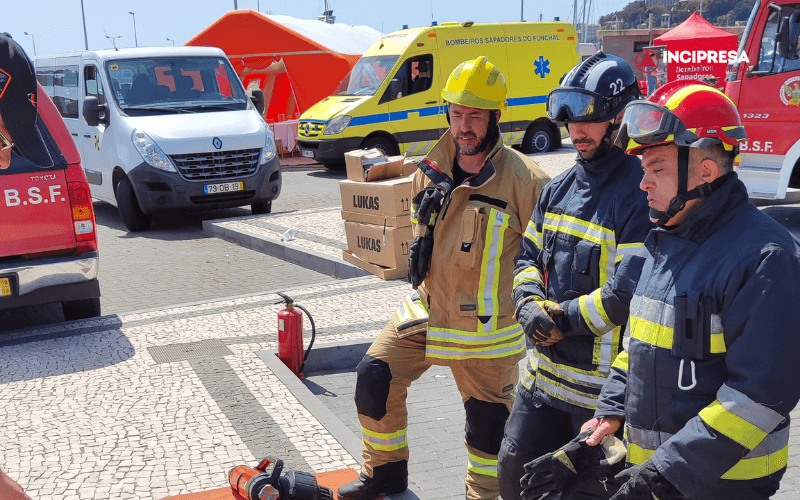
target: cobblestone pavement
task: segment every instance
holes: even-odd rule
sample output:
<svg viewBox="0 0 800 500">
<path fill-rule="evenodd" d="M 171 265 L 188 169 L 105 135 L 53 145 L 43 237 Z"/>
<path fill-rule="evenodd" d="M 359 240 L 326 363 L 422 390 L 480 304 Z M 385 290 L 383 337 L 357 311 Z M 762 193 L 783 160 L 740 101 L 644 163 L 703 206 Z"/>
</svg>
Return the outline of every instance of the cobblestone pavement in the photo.
<svg viewBox="0 0 800 500">
<path fill-rule="evenodd" d="M 230 300 L 63 324 L 7 334 L 0 343 L 0 467 L 23 486 L 31 497 L 38 500 L 109 499 L 158 499 L 173 495 L 224 487 L 228 469 L 238 464 L 251 464 L 268 454 L 284 459 L 288 468 L 320 472 L 355 466 L 358 462 L 343 450 L 316 418 L 295 399 L 257 356 L 256 351 L 276 348 L 276 312 L 281 308 L 270 295 L 257 295 Z M 291 290 L 291 296 L 315 315 L 318 344 L 376 336 L 410 286 L 402 281 L 386 282 L 370 277 Z M 362 318 L 357 324 L 347 320 L 354 317 Z"/>
</svg>

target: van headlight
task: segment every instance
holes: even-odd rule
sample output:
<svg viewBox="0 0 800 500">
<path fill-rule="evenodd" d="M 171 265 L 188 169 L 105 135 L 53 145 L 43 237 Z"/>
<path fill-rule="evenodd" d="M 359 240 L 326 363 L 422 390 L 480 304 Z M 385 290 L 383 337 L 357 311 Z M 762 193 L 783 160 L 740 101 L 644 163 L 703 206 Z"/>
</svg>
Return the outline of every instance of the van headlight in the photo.
<svg viewBox="0 0 800 500">
<path fill-rule="evenodd" d="M 262 149 L 260 158 L 259 165 L 263 165 L 274 158 L 276 154 L 276 147 L 274 139 L 274 135 L 267 125 L 265 126 L 266 134 L 266 139 L 264 148 Z"/>
<path fill-rule="evenodd" d="M 171 158 L 165 154 L 152 138 L 141 129 L 137 128 L 133 130 L 131 138 L 132 142 L 146 163 L 151 166 L 158 169 L 169 172 L 177 173 L 177 170 Z"/>
<path fill-rule="evenodd" d="M 334 117 L 329 123 L 324 131 L 324 135 L 329 135 L 338 134 L 342 132 L 349 124 L 352 118 L 350 115 L 339 115 L 341 116 Z"/>
</svg>

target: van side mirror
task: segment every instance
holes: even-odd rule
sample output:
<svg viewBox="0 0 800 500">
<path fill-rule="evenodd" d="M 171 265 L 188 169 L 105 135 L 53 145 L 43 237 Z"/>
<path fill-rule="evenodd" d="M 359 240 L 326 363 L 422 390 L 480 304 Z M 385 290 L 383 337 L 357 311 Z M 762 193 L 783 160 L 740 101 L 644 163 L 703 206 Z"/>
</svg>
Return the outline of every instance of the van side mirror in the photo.
<svg viewBox="0 0 800 500">
<path fill-rule="evenodd" d="M 83 106 L 83 115 L 85 120 L 89 126 L 96 126 L 101 123 L 108 127 L 109 122 L 108 109 L 107 104 L 101 104 L 96 96 L 89 96 L 85 98 Z"/>
<path fill-rule="evenodd" d="M 265 103 L 263 91 L 260 89 L 253 89 L 247 91 L 250 98 L 259 113 L 263 116 L 265 109 Z"/>
</svg>

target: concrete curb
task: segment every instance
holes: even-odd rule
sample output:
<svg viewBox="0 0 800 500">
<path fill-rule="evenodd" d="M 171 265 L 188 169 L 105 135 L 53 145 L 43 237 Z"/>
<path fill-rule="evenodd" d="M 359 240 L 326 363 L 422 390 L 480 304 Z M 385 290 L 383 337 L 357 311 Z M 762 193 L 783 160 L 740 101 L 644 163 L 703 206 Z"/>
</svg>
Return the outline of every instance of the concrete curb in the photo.
<svg viewBox="0 0 800 500">
<path fill-rule="evenodd" d="M 211 236 L 216 237 L 235 243 L 240 246 L 278 258 L 327 275 L 345 279 L 372 275 L 370 273 L 347 262 L 342 259 L 317 252 L 281 241 L 265 237 L 249 231 L 229 228 L 222 222 L 208 220 L 203 222 L 203 233 Z"/>
<path fill-rule="evenodd" d="M 277 356 L 277 350 L 265 350 L 256 352 L 259 357 L 299 401 L 324 427 L 342 446 L 348 453 L 360 463 L 364 463 L 361 453 L 361 437 L 353 434 L 347 426 L 316 397 L 311 391 Z M 343 341 L 312 348 L 307 359 L 304 371 L 309 374 L 316 372 L 340 370 L 354 370 L 372 343 L 372 339 L 365 340 Z M 403 493 L 384 496 L 380 497 L 387 500 L 421 500 L 410 488 Z"/>
</svg>

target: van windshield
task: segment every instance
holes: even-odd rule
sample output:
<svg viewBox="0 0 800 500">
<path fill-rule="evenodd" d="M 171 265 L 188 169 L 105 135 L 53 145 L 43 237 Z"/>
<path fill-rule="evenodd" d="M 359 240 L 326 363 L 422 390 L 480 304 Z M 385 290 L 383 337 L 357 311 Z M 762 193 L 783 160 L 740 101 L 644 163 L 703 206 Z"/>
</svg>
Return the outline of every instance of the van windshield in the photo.
<svg viewBox="0 0 800 500">
<path fill-rule="evenodd" d="M 380 56 L 362 57 L 339 85 L 334 95 L 374 95 L 398 59 L 398 55 Z"/>
<path fill-rule="evenodd" d="M 130 115 L 140 115 L 160 113 L 192 112 L 248 109 L 247 97 L 238 77 L 226 59 L 214 57 L 167 57 L 163 58 L 149 58 L 110 60 L 105 66 L 112 88 L 109 92 L 123 111 Z"/>
</svg>

